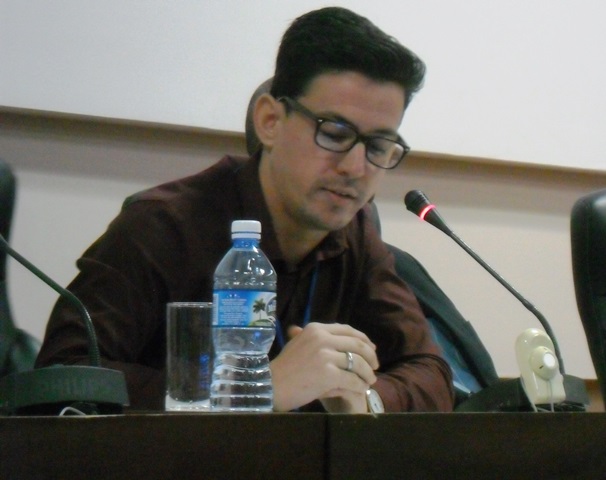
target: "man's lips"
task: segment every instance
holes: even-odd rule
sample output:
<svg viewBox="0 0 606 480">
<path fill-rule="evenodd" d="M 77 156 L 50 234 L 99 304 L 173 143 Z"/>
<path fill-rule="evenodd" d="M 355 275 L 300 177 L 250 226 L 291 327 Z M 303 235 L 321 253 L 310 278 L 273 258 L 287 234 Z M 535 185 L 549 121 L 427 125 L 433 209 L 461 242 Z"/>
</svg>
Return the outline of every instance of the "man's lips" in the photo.
<svg viewBox="0 0 606 480">
<path fill-rule="evenodd" d="M 358 198 L 358 192 L 354 189 L 347 188 L 331 187 L 324 187 L 324 190 L 328 192 L 341 198 L 350 199 L 354 200 Z"/>
</svg>

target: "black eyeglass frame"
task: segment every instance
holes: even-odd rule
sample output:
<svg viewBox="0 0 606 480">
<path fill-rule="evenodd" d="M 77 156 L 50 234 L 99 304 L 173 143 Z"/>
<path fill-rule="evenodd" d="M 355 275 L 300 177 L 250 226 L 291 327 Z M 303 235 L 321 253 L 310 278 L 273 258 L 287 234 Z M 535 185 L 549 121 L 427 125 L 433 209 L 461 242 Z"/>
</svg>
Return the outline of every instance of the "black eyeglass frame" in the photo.
<svg viewBox="0 0 606 480">
<path fill-rule="evenodd" d="M 396 140 L 384 137 L 380 135 L 364 135 L 360 133 L 355 126 L 343 121 L 318 116 L 299 102 L 288 96 L 281 96 L 278 101 L 284 103 L 286 107 L 304 115 L 315 122 L 314 142 L 321 148 L 336 153 L 346 153 L 355 147 L 358 143 L 362 143 L 365 148 L 365 156 L 367 161 L 378 168 L 389 170 L 398 166 L 410 150 L 410 148 L 403 138 L 399 136 Z M 352 143 L 347 148 L 341 149 L 335 149 L 327 147 L 318 142 L 318 136 L 321 131 L 322 124 L 329 122 L 345 126 L 355 133 Z M 393 165 L 386 166 L 376 163 L 369 158 L 368 149 L 368 142 L 377 139 L 394 143 L 402 147 L 402 154 Z"/>
</svg>

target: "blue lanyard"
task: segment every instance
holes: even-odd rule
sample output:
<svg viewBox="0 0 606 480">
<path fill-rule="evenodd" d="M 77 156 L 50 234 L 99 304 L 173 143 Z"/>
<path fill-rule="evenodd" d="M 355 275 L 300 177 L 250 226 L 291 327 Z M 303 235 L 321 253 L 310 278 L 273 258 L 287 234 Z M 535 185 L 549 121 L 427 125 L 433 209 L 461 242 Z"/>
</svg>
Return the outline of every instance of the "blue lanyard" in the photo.
<svg viewBox="0 0 606 480">
<path fill-rule="evenodd" d="M 311 318 L 311 307 L 318 276 L 318 272 L 319 268 L 317 263 L 316 265 L 313 274 L 308 294 L 308 297 L 303 319 L 301 326 L 304 328 L 309 322 Z M 284 335 L 279 318 L 276 323 L 276 340 L 277 340 L 281 350 L 283 349 L 286 343 Z"/>
</svg>

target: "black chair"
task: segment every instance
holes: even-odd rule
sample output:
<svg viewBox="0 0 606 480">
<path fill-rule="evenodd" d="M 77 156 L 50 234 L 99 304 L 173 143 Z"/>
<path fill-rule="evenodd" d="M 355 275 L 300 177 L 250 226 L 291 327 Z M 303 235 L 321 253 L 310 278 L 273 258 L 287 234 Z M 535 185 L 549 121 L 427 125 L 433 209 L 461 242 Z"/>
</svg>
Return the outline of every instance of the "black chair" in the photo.
<svg viewBox="0 0 606 480">
<path fill-rule="evenodd" d="M 497 383 L 499 379 L 492 359 L 470 323 L 460 314 L 454 305 L 419 262 L 409 254 L 388 243 L 388 247 L 394 255 L 397 273 L 409 286 L 415 294 L 426 317 L 429 321 L 435 340 L 442 349 L 452 369 L 456 399 L 455 406 L 464 405 L 466 400 L 482 389 Z M 251 155 L 257 152 L 260 146 L 254 128 L 252 114 L 255 101 L 264 93 L 268 93 L 271 85 L 271 77 L 256 88 L 250 100 L 247 111 L 245 129 L 247 152 Z M 375 204 L 371 201 L 370 208 L 377 228 L 380 234 L 381 229 L 378 212 Z M 481 405 L 472 409 L 483 409 Z"/>
<path fill-rule="evenodd" d="M 606 401 L 606 190 L 599 190 L 584 196 L 577 200 L 572 208 L 570 229 L 573 276 L 577 305 L 587 340 L 591 357 L 596 373 L 602 396 Z"/>
<path fill-rule="evenodd" d="M 35 359 L 40 347 L 40 342 L 22 330 L 16 328 L 11 312 L 8 299 L 6 266 L 7 262 L 7 256 L 3 249 L 0 249 L 0 377 L 16 372 L 33 369 Z M 0 159 L 0 235 L 8 241 L 13 213 L 15 199 L 16 183 L 15 177 L 8 164 Z"/>
</svg>

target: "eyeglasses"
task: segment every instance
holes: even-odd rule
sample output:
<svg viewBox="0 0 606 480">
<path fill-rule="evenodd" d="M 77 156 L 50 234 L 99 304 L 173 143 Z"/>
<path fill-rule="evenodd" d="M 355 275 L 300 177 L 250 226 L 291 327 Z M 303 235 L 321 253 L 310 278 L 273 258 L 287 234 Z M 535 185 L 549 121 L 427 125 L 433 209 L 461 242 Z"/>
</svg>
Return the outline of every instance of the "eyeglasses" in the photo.
<svg viewBox="0 0 606 480">
<path fill-rule="evenodd" d="M 366 159 L 372 164 L 383 169 L 394 169 L 411 149 L 401 138 L 391 139 L 376 135 L 361 135 L 354 126 L 342 121 L 319 117 L 297 101 L 289 97 L 280 97 L 278 101 L 282 102 L 289 108 L 307 117 L 316 123 L 316 128 L 314 138 L 316 144 L 326 150 L 337 153 L 344 153 L 349 151 L 359 142 L 363 143 L 365 147 Z"/>
</svg>

